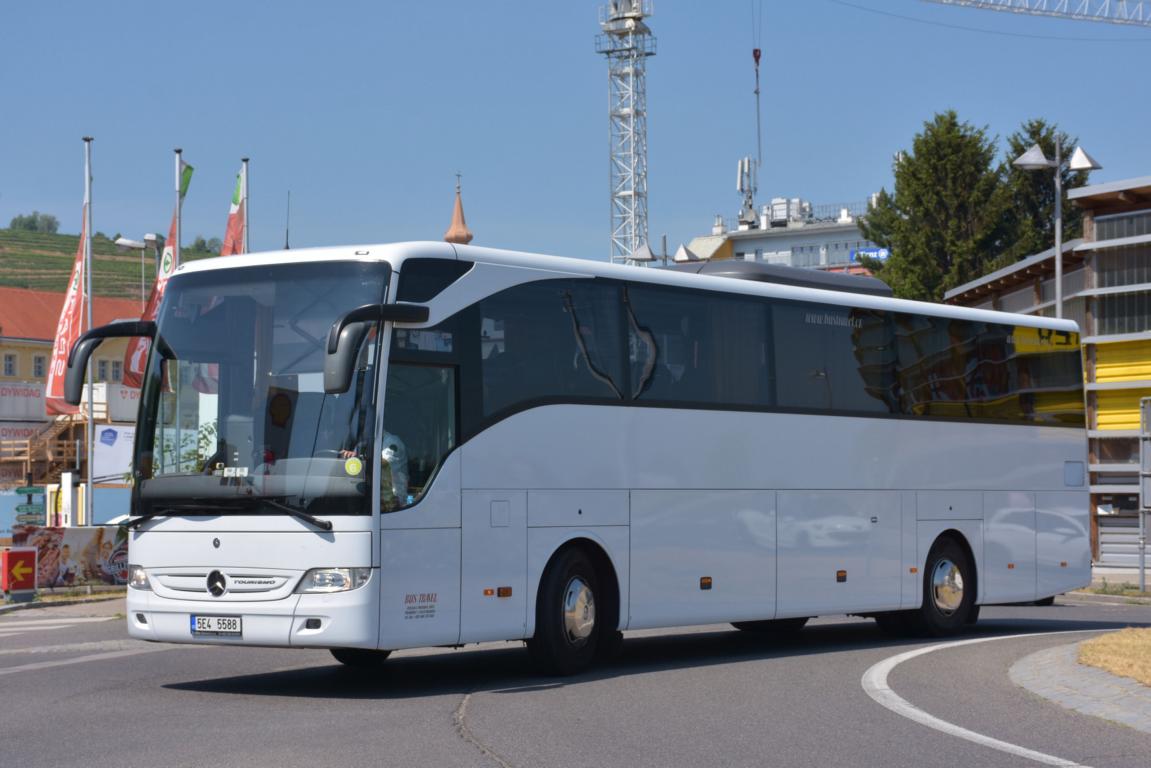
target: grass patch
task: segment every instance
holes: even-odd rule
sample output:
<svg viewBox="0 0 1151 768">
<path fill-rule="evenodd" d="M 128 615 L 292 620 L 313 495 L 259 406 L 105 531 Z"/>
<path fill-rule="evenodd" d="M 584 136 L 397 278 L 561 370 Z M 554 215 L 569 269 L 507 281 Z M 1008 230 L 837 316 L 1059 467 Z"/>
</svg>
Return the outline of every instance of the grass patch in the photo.
<svg viewBox="0 0 1151 768">
<path fill-rule="evenodd" d="M 57 588 L 50 591 L 41 591 L 36 594 L 35 602 L 49 603 L 73 600 L 79 598 L 114 598 L 126 594 L 126 587 L 75 587 L 71 588 Z"/>
<path fill-rule="evenodd" d="M 1129 582 L 1110 583 L 1104 578 L 1100 585 L 1093 585 L 1085 590 L 1090 593 L 1105 595 L 1110 595 L 1124 597 L 1151 597 L 1151 592 L 1145 591 L 1139 591 L 1138 586 Z"/>
<path fill-rule="evenodd" d="M 1079 663 L 1099 668 L 1116 675 L 1133 679 L 1146 686 L 1151 686 L 1151 628 L 1127 628 L 1116 632 L 1111 632 L 1080 644 L 1078 657 Z"/>
</svg>

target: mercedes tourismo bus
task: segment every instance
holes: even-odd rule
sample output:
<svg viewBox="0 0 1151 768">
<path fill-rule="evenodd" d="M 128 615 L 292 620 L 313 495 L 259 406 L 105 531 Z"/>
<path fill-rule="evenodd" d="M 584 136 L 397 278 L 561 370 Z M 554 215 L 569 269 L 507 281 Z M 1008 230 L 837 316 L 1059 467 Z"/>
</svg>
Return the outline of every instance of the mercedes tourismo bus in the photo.
<svg viewBox="0 0 1151 768">
<path fill-rule="evenodd" d="M 897 300 L 876 280 L 749 264 L 699 270 L 647 269 L 441 243 L 410 243 L 247 255 L 187 263 L 171 278 L 156 322 L 117 323 L 90 331 L 74 346 L 67 393 L 76 402 L 88 357 L 104 337 L 151 337 L 134 454 L 127 624 L 132 637 L 165 642 L 327 648 L 344 664 L 372 665 L 396 649 L 522 639 L 546 669 L 573 673 L 619 644 L 623 630 L 730 622 L 742 630 L 796 630 L 810 617 L 833 614 L 873 615 L 885 630 L 948 635 L 975 621 L 981 605 L 1041 600 L 1089 583 L 1088 497 L 1081 362 L 1076 325 L 1067 321 Z"/>
</svg>

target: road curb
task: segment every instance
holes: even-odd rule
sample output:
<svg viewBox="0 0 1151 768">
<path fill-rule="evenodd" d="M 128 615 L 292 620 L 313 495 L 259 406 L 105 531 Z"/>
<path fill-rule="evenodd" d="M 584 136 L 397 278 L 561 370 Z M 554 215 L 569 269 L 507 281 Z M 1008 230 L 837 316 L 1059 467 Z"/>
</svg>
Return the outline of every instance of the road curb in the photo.
<svg viewBox="0 0 1151 768">
<path fill-rule="evenodd" d="M 15 603 L 7 605 L 0 605 L 0 615 L 13 612 L 25 610 L 58 607 L 110 601 L 123 598 L 126 594 L 124 593 L 79 598 L 45 602 Z"/>
<path fill-rule="evenodd" d="M 1078 649 L 1081 643 L 1077 642 L 1067 645 L 1057 646 L 1033 653 L 1018 660 L 1010 667 L 1008 675 L 1011 681 L 1035 694 L 1069 709 L 1129 726 L 1145 733 L 1151 733 L 1151 690 L 1134 680 L 1117 676 L 1097 668 L 1078 663 Z"/>
<path fill-rule="evenodd" d="M 1145 597 L 1114 595 L 1105 595 L 1081 591 L 1073 591 L 1057 597 L 1057 601 L 1073 601 L 1079 603 L 1085 602 L 1090 603 L 1116 605 L 1144 605 L 1151 606 L 1151 598 Z"/>
</svg>

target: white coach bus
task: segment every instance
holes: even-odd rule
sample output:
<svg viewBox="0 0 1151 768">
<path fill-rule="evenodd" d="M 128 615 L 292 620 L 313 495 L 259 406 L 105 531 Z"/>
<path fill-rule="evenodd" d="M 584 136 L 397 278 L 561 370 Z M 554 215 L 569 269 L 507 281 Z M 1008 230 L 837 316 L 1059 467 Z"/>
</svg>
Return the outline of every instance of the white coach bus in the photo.
<svg viewBox="0 0 1151 768">
<path fill-rule="evenodd" d="M 163 642 L 327 648 L 343 663 L 370 666 L 397 649 L 522 639 L 547 670 L 571 674 L 617 646 L 624 630 L 730 622 L 742 630 L 796 630 L 810 617 L 833 614 L 873 615 L 885 630 L 945 635 L 975 621 L 981 605 L 1041 600 L 1089 583 L 1088 493 L 1081 367 L 1077 328 L 1073 322 L 897 300 L 874 290 L 879 281 L 748 264 L 683 270 L 638 268 L 440 243 L 405 244 L 246 255 L 187 263 L 171 279 L 156 322 L 117 323 L 90 331 L 73 349 L 66 386 L 75 403 L 89 356 L 103 338 L 132 335 L 152 337 L 136 437 L 127 622 L 132 637 Z"/>
</svg>

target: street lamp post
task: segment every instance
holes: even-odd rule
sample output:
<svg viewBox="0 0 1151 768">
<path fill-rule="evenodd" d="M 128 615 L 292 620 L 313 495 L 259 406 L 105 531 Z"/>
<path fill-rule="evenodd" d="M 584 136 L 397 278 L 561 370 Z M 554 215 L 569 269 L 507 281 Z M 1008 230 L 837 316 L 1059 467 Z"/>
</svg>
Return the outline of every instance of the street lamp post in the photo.
<svg viewBox="0 0 1151 768">
<path fill-rule="evenodd" d="M 1011 163 L 1016 167 L 1026 170 L 1037 170 L 1054 169 L 1055 203 L 1054 217 L 1055 251 L 1054 255 L 1055 275 L 1055 314 L 1057 318 L 1063 318 L 1062 251 L 1062 174 L 1063 159 L 1061 153 L 1061 143 L 1058 136 L 1055 136 L 1055 158 L 1052 162 L 1047 159 L 1038 142 Z M 1102 167 L 1080 147 L 1076 147 L 1068 164 L 1069 171 L 1085 171 L 1098 170 Z"/>
<path fill-rule="evenodd" d="M 147 249 L 151 246 L 158 261 L 158 239 L 155 233 L 146 233 L 142 242 L 122 237 L 116 240 L 114 244 L 121 250 L 138 250 L 140 254 L 140 290 L 141 312 L 142 314 L 146 306 L 145 280 L 145 257 Z"/>
<path fill-rule="evenodd" d="M 138 250 L 140 254 L 140 291 L 141 313 L 143 313 L 145 302 L 144 288 L 145 286 L 145 268 L 144 263 L 147 244 L 145 242 L 133 240 L 125 237 L 121 237 L 116 239 L 114 243 L 119 250 Z"/>
</svg>

